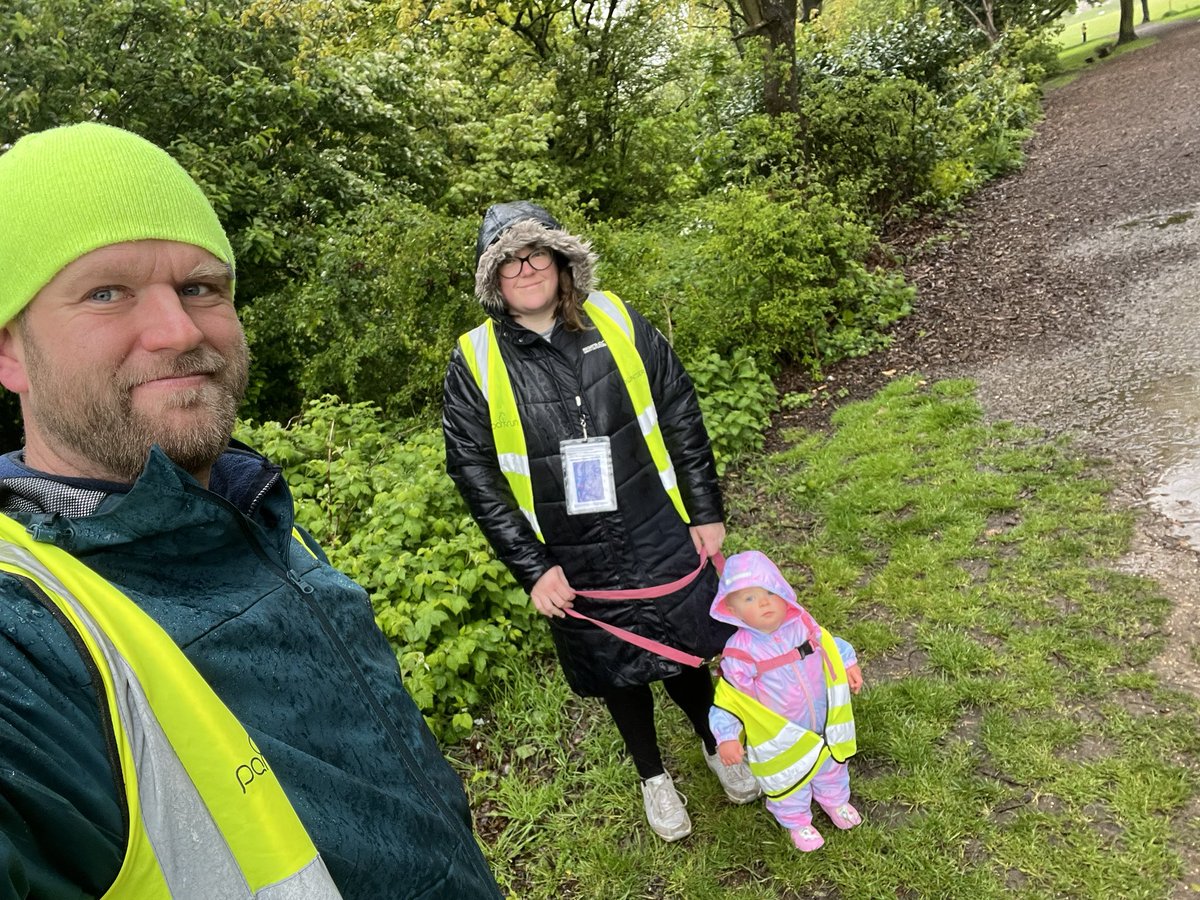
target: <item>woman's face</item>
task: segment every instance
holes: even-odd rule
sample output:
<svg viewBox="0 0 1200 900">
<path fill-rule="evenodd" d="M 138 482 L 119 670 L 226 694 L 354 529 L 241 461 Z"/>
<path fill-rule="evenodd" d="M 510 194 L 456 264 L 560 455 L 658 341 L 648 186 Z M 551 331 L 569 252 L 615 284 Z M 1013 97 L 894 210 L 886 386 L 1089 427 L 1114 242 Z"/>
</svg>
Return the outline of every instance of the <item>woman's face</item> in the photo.
<svg viewBox="0 0 1200 900">
<path fill-rule="evenodd" d="M 511 315 L 522 324 L 544 324 L 548 326 L 553 319 L 557 302 L 559 279 L 559 270 L 552 252 L 529 244 L 521 249 L 508 259 L 519 263 L 519 269 L 513 277 L 508 278 L 501 276 L 499 280 L 501 294 Z M 545 261 L 545 257 L 540 257 L 536 254 L 549 254 L 549 264 L 541 270 L 535 269 L 534 265 Z M 519 258 L 529 259 L 532 255 L 534 260 L 521 262 Z"/>
</svg>

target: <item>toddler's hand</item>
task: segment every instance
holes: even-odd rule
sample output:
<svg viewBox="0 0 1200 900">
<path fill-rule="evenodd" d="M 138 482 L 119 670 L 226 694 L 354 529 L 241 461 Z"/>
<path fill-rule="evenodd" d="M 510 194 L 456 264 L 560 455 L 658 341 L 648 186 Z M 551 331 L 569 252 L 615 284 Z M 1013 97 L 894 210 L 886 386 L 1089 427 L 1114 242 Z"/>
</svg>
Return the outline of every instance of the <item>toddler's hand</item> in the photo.
<svg viewBox="0 0 1200 900">
<path fill-rule="evenodd" d="M 736 765 L 742 761 L 744 754 L 744 750 L 742 745 L 739 741 L 733 740 L 730 740 L 719 743 L 718 748 L 718 753 L 722 762 L 727 766 Z"/>
<path fill-rule="evenodd" d="M 856 663 L 846 668 L 848 685 L 853 695 L 857 695 L 860 691 L 864 682 L 861 670 L 860 665 Z"/>
</svg>

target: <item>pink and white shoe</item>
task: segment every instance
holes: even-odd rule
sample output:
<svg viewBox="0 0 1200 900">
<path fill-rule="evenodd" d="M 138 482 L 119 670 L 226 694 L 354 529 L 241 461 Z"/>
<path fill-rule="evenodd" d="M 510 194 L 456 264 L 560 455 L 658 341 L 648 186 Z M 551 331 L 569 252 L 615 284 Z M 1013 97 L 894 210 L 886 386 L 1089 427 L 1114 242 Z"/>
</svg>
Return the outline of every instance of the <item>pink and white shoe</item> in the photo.
<svg viewBox="0 0 1200 900">
<path fill-rule="evenodd" d="M 791 829 L 790 834 L 795 845 L 801 852 L 812 852 L 824 845 L 824 839 L 814 827 L 808 825 L 800 828 Z"/>
<path fill-rule="evenodd" d="M 848 830 L 862 823 L 862 817 L 854 806 L 847 802 L 833 808 L 822 806 L 822 807 L 836 827 L 843 830 Z"/>
</svg>

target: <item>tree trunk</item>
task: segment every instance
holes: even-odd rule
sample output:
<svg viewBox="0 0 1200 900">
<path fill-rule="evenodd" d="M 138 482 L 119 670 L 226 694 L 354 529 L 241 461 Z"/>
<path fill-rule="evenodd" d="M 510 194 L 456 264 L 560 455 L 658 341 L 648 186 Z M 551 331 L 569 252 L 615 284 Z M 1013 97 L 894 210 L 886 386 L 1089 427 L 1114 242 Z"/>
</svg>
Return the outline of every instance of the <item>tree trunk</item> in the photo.
<svg viewBox="0 0 1200 900">
<path fill-rule="evenodd" d="M 798 102 L 795 69 L 795 35 L 797 4 L 795 0 L 740 0 L 739 4 L 747 24 L 745 35 L 764 34 L 767 39 L 769 52 L 766 59 L 764 75 L 764 105 L 767 113 L 774 117 L 797 110 Z"/>
<path fill-rule="evenodd" d="M 1129 42 L 1135 40 L 1137 36 L 1134 30 L 1134 9 L 1133 4 L 1134 0 L 1120 0 L 1120 23 L 1118 37 L 1116 43 L 1118 46 Z"/>
<path fill-rule="evenodd" d="M 1148 0 L 1141 0 L 1142 14 L 1142 23 L 1144 24 L 1150 22 L 1150 15 L 1148 5 Z"/>
</svg>

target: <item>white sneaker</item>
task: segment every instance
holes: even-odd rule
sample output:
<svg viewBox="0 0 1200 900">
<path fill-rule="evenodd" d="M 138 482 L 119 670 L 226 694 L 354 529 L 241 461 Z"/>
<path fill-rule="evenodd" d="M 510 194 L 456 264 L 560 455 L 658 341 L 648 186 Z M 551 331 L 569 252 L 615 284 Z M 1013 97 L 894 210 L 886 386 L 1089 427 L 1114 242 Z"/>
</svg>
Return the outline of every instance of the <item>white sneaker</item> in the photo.
<svg viewBox="0 0 1200 900">
<path fill-rule="evenodd" d="M 728 766 L 722 762 L 718 753 L 710 755 L 701 746 L 707 766 L 716 774 L 730 802 L 740 805 L 754 801 L 762 795 L 762 789 L 750 771 L 748 766 L 744 760 L 736 765 Z"/>
<path fill-rule="evenodd" d="M 686 799 L 675 790 L 670 774 L 665 773 L 643 781 L 641 787 L 647 819 L 652 830 L 665 841 L 676 841 L 689 835 L 693 828 L 685 808 Z"/>
</svg>

